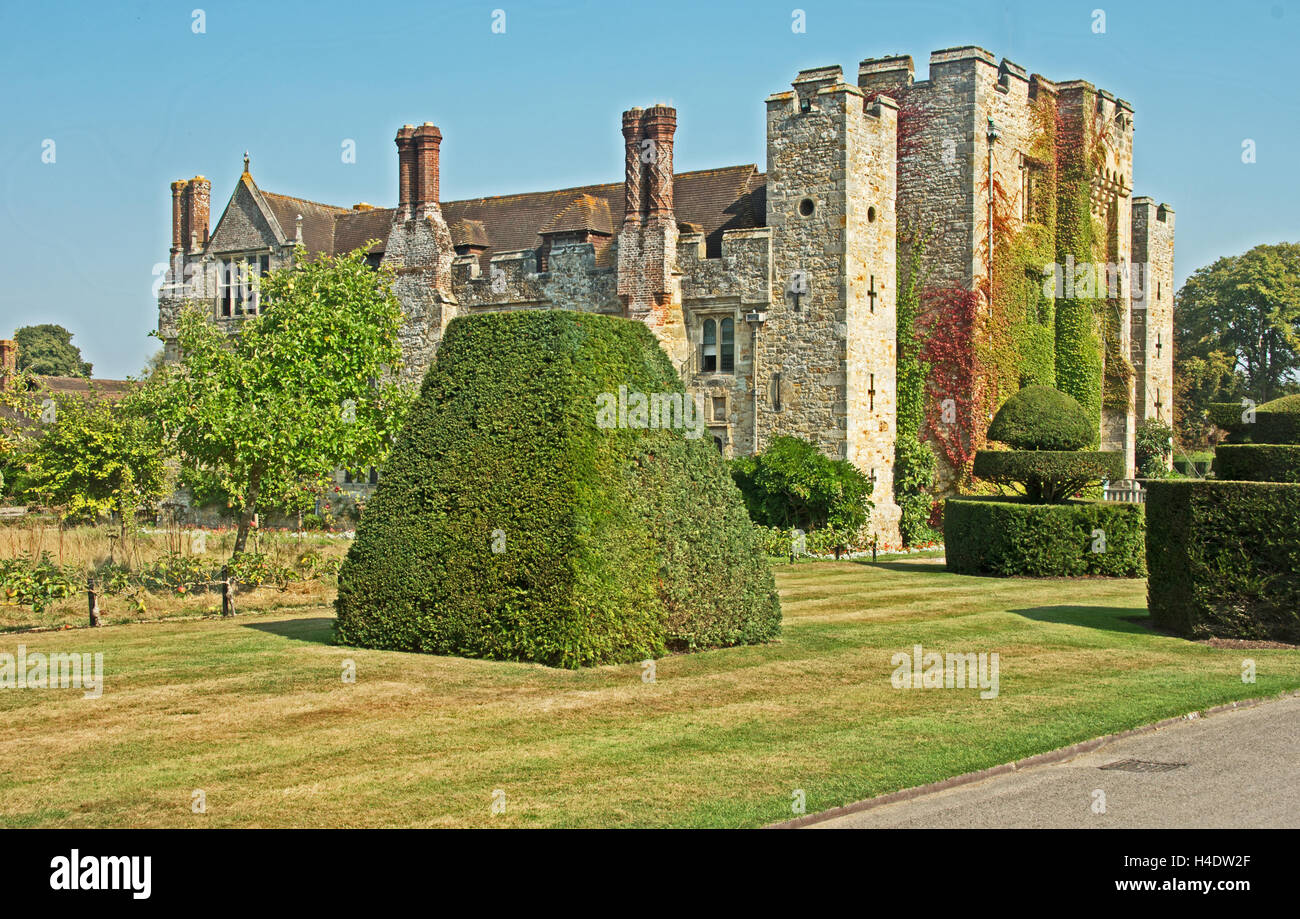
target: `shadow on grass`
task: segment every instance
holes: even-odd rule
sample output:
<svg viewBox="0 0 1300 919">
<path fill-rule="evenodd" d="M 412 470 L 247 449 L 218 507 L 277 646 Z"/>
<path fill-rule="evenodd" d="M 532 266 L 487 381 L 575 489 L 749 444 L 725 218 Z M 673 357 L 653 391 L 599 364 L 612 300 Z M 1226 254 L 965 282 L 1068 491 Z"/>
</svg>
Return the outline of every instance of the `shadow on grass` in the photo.
<svg viewBox="0 0 1300 919">
<path fill-rule="evenodd" d="M 1011 612 L 1039 622 L 1067 624 L 1123 633 L 1155 635 L 1159 633 L 1150 628 L 1148 611 L 1142 607 L 1127 607 L 1059 605 L 1030 608 L 1012 609 Z"/>
<path fill-rule="evenodd" d="M 848 560 L 853 563 L 868 568 L 877 568 L 906 573 L 928 574 L 945 573 L 947 569 L 942 559 L 934 557 L 911 559 L 885 560 L 874 562 L 867 558 L 863 558 Z"/>
<path fill-rule="evenodd" d="M 294 640 L 329 645 L 335 645 L 333 628 L 336 619 L 330 617 L 315 617 L 269 622 L 244 622 L 243 627 L 257 630 Z"/>
</svg>

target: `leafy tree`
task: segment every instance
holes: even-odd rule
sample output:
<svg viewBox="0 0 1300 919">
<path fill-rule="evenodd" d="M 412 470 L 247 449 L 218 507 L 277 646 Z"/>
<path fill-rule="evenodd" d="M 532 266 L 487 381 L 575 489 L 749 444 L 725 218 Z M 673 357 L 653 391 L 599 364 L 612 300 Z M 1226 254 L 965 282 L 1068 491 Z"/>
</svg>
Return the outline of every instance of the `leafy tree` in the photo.
<svg viewBox="0 0 1300 919">
<path fill-rule="evenodd" d="M 321 482 L 338 466 L 353 468 L 380 463 L 400 425 L 410 395 L 395 382 L 401 359 L 399 341 L 401 309 L 391 290 L 391 272 L 367 267 L 364 247 L 349 254 L 309 261 L 304 250 L 298 249 L 293 267 L 274 271 L 261 278 L 263 313 L 244 322 L 238 334 L 230 337 L 215 327 L 198 308 L 186 308 L 178 324 L 179 361 L 162 366 L 151 378 L 145 392 L 186 468 L 203 474 L 227 494 L 239 517 L 234 554 L 243 553 L 252 521 L 259 508 L 280 507 L 296 509 L 304 482 Z"/>
<path fill-rule="evenodd" d="M 1258 246 L 1241 255 L 1221 258 L 1191 275 L 1177 295 L 1175 315 L 1175 373 L 1178 383 L 1175 406 L 1180 436 L 1197 441 L 1209 432 L 1209 403 L 1238 401 L 1243 395 L 1261 403 L 1296 390 L 1300 361 L 1300 242 Z"/>
<path fill-rule="evenodd" d="M 83 360 L 80 349 L 71 343 L 72 333 L 61 325 L 53 324 L 41 324 L 18 328 L 13 336 L 18 346 L 17 367 L 34 375 L 90 377 L 92 370 L 92 364 Z"/>
<path fill-rule="evenodd" d="M 808 530 L 830 527 L 855 534 L 866 524 L 871 506 L 872 481 L 849 461 L 828 458 L 814 444 L 796 437 L 782 436 L 774 439 L 762 453 L 732 460 L 732 475 L 743 495 L 752 520 L 760 525 Z"/>
<path fill-rule="evenodd" d="M 22 464 L 21 489 L 42 504 L 60 509 L 64 519 L 93 519 L 109 512 L 118 513 L 123 537 L 127 534 L 139 509 L 161 498 L 167 491 L 168 477 L 160 432 L 137 397 L 131 396 L 117 405 L 92 392 L 88 398 L 62 394 L 53 400 L 52 420 L 30 439 Z"/>
</svg>

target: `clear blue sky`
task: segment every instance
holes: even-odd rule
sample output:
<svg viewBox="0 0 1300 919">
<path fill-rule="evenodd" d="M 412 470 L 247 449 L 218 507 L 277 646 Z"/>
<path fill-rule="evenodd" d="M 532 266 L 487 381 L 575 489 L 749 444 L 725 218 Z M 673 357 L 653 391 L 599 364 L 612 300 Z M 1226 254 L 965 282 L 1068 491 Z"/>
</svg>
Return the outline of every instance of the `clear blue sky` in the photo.
<svg viewBox="0 0 1300 919">
<path fill-rule="evenodd" d="M 1213 259 L 1264 242 L 1300 239 L 1300 98 L 1294 67 L 1300 48 L 1300 1 L 1274 0 L 1210 3 L 1007 0 L 995 2 L 553 2 L 229 2 L 58 3 L 0 1 L 0 336 L 37 321 L 64 324 L 102 378 L 137 373 L 157 343 L 145 336 L 156 324 L 152 267 L 166 261 L 170 239 L 170 181 L 203 173 L 212 180 L 214 225 L 250 150 L 254 177 L 264 189 L 332 203 L 392 205 L 396 197 L 396 127 L 431 120 L 442 129 L 442 198 L 449 199 L 556 188 L 622 177 L 620 114 L 627 107 L 667 100 L 679 109 L 676 164 L 681 171 L 764 160 L 764 99 L 805 67 L 838 63 L 854 81 L 858 60 L 890 53 L 910 53 L 923 77 L 931 50 L 975 43 L 1057 81 L 1082 77 L 1131 101 L 1136 109 L 1135 189 L 1177 209 L 1177 281 Z M 1242 141 L 1256 141 L 1257 163 L 1242 164 Z M 806 12 L 806 33 L 790 29 L 795 7 Z M 345 139 L 356 141 L 356 163 L 341 162 Z M 204 9 L 206 33 L 192 31 L 193 9 Z M 496 8 L 506 11 L 504 35 L 491 31 Z M 1105 34 L 1092 31 L 1096 7 L 1106 13 Z M 45 140 L 55 141 L 55 163 L 41 162 Z"/>
</svg>

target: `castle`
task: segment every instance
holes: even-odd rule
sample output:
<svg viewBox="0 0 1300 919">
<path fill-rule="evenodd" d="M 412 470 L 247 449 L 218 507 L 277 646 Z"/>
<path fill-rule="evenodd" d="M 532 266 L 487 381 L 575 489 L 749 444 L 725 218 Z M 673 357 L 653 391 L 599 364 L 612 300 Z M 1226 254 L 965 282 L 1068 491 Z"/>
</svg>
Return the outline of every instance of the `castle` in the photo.
<svg viewBox="0 0 1300 919">
<path fill-rule="evenodd" d="M 899 509 L 892 496 L 899 393 L 897 314 L 900 260 L 906 258 L 930 289 L 965 292 L 974 306 L 961 348 L 976 349 L 1007 315 L 1049 344 L 1059 338 L 1068 300 L 1042 292 L 1045 263 L 999 268 L 1004 252 L 1056 255 L 1070 225 L 1058 206 L 1065 175 L 1082 154 L 1092 254 L 1112 267 L 1107 320 L 1087 320 L 1098 351 L 1092 376 L 1111 380 L 1098 422 L 1101 446 L 1125 451 L 1131 471 L 1135 425 L 1146 418 L 1172 416 L 1173 210 L 1132 194 L 1133 111 L 1129 104 L 1082 81 L 1053 83 L 974 46 L 932 53 L 928 80 L 915 82 L 911 57 L 863 60 L 855 86 L 837 66 L 801 71 L 788 90 L 766 98 L 766 163 L 676 174 L 673 167 L 676 110 L 662 105 L 624 112 L 625 170 L 623 182 L 461 201 L 439 200 L 440 130 L 430 123 L 398 130 L 399 190 L 397 207 L 335 207 L 260 190 L 246 167 L 215 228 L 209 233 L 210 183 L 202 177 L 173 183 L 171 266 L 159 296 L 159 332 L 171 354 L 182 304 L 198 300 L 230 331 L 258 309 L 256 275 L 291 263 L 299 244 L 310 254 L 348 252 L 373 239 L 367 259 L 395 268 L 394 290 L 407 314 L 401 341 L 408 375 L 422 377 L 452 317 L 494 310 L 561 308 L 621 315 L 644 322 L 654 331 L 691 392 L 704 398 L 709 434 L 723 455 L 747 455 L 785 433 L 810 439 L 829 455 L 850 460 L 875 480 L 872 529 L 885 545 L 898 543 Z M 992 409 L 1017 388 L 978 377 L 963 385 L 985 397 L 961 400 L 966 414 Z M 1043 112 L 1050 116 L 1049 142 L 1065 131 L 1060 149 L 1043 150 Z M 972 416 L 956 419 L 974 440 L 987 422 Z M 942 387 L 927 387 L 930 415 L 940 410 Z M 919 434 L 935 440 L 940 422 L 934 415 Z M 1043 371 L 1029 368 L 1018 382 L 1036 382 Z M 942 312 L 931 297 L 921 309 Z"/>
</svg>

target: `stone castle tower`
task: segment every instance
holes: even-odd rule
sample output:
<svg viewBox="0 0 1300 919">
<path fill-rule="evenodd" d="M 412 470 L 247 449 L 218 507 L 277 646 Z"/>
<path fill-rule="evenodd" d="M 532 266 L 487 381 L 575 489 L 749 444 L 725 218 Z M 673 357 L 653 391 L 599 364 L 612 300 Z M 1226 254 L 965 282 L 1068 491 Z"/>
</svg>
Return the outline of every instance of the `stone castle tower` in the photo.
<svg viewBox="0 0 1300 919">
<path fill-rule="evenodd" d="M 159 298 L 159 328 L 165 342 L 173 338 L 180 305 L 196 301 L 231 331 L 257 310 L 256 275 L 291 263 L 298 245 L 312 254 L 349 252 L 372 240 L 366 258 L 395 269 L 394 290 L 408 315 L 401 339 L 408 376 L 422 377 L 451 318 L 483 311 L 560 308 L 620 315 L 644 322 L 654 331 L 690 391 L 704 400 L 709 435 L 724 456 L 749 455 L 785 433 L 813 440 L 826 454 L 851 461 L 875 480 L 872 530 L 886 546 L 900 541 L 893 483 L 897 420 L 896 321 L 899 236 L 903 222 L 920 217 L 942 229 L 942 244 L 927 253 L 929 280 L 976 291 L 988 275 L 989 195 L 981 174 L 1024 176 L 1020 223 L 1030 223 L 1035 160 L 1030 124 L 1034 96 L 1049 92 L 1070 99 L 1074 84 L 1051 84 L 979 49 L 961 48 L 933 54 L 930 81 L 914 82 L 909 57 L 863 61 L 856 85 L 844 81 L 839 66 L 806 70 L 766 101 L 766 172 L 751 165 L 678 173 L 673 167 L 677 111 L 665 104 L 627 110 L 620 121 L 625 151 L 623 182 L 459 201 L 439 200 L 441 131 L 430 122 L 398 131 L 399 190 L 396 208 L 337 207 L 262 191 L 247 166 L 215 229 L 208 235 L 209 185 L 202 177 L 174 184 L 172 264 Z M 1151 261 L 1156 295 L 1133 310 L 1124 291 L 1124 353 L 1153 376 L 1135 387 L 1133 409 L 1105 419 L 1106 436 L 1131 454 L 1133 421 L 1167 408 L 1171 395 L 1172 210 L 1131 198 L 1131 107 L 1099 93 L 1101 116 L 1116 122 L 1120 143 L 1095 190 L 1095 206 L 1135 228 L 1116 235 L 1114 252 L 1126 260 L 1132 248 Z M 922 129 L 902 123 L 909 109 L 927 112 Z M 996 143 L 984 137 L 989 117 L 1001 130 Z"/>
</svg>

